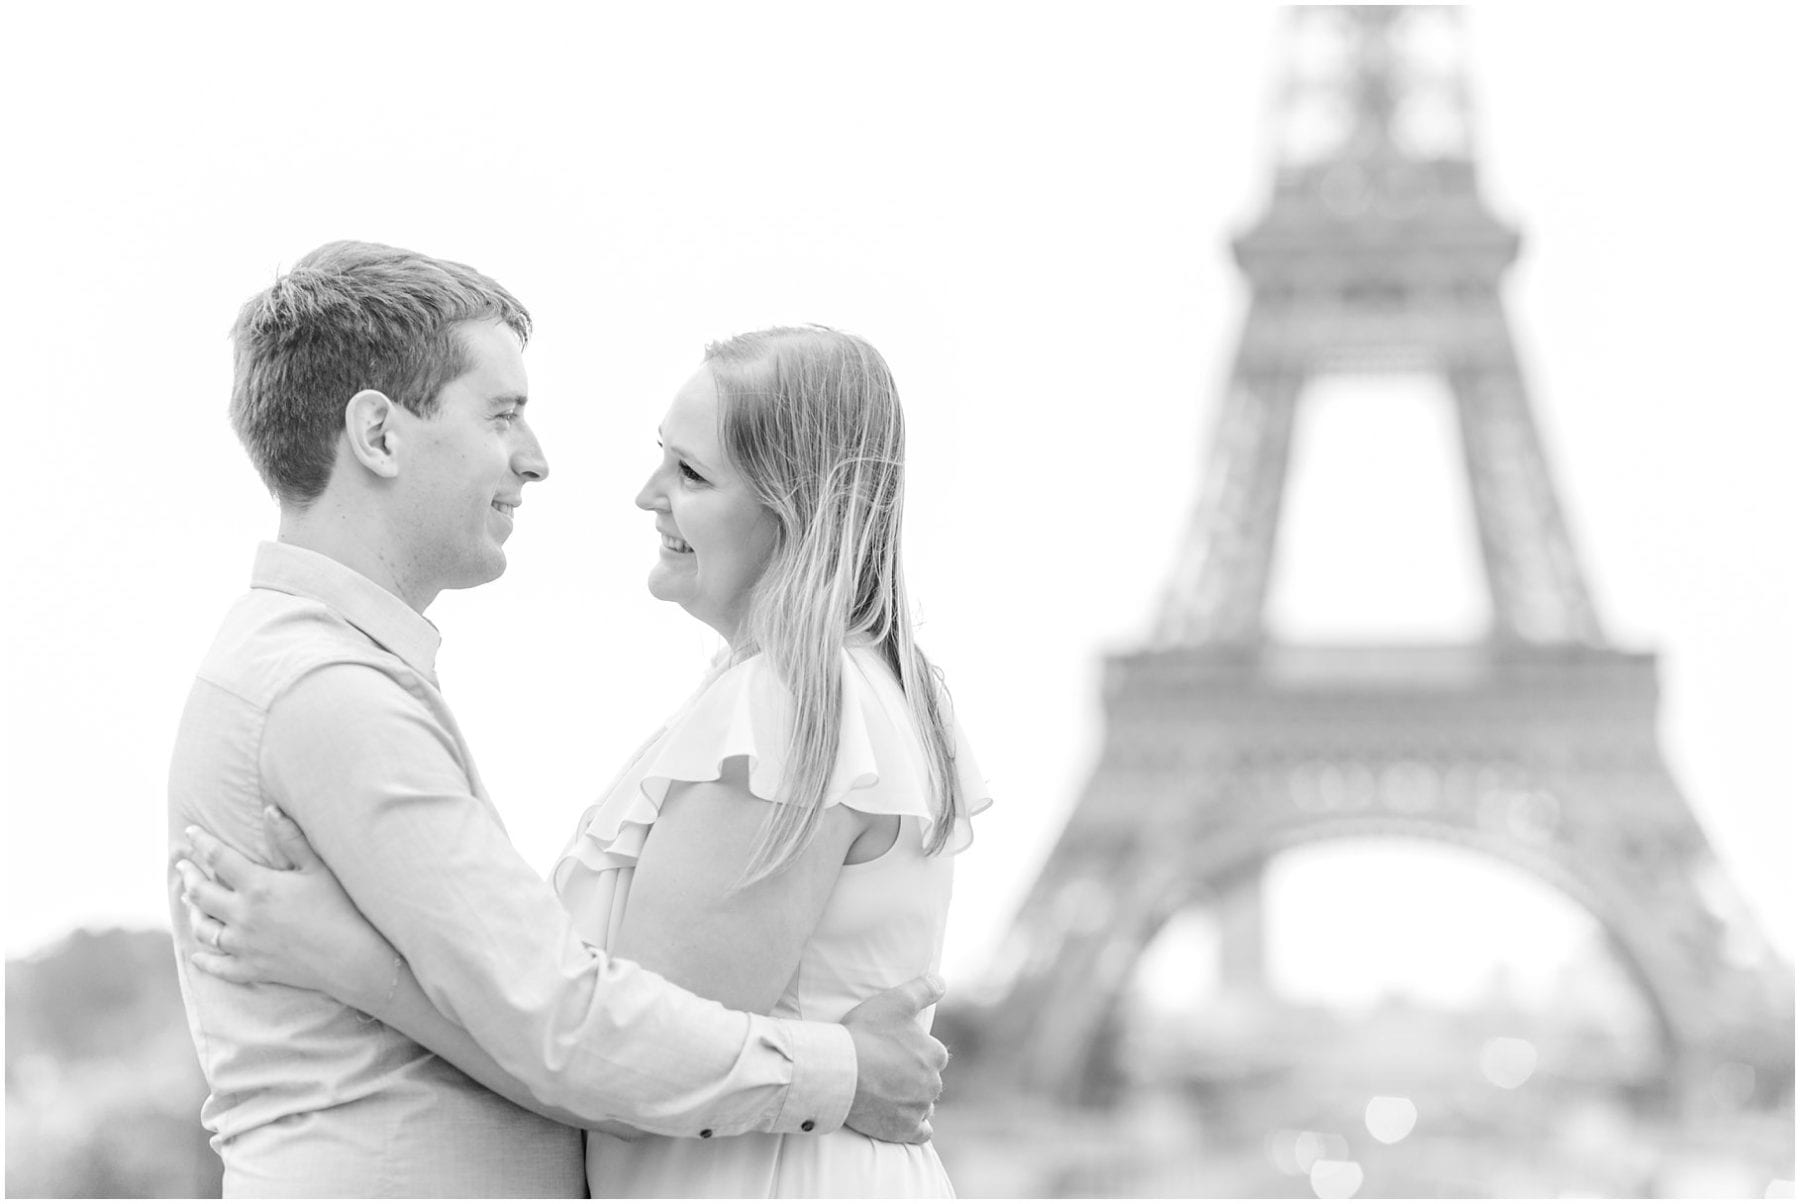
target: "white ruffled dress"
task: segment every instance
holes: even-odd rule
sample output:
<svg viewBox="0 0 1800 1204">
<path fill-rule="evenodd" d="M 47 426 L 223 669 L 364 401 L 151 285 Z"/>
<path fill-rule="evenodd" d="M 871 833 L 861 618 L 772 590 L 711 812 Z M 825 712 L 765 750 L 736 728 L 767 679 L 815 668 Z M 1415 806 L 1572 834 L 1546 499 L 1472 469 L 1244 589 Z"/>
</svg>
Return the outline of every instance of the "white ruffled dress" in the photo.
<svg viewBox="0 0 1800 1204">
<path fill-rule="evenodd" d="M 796 971 L 771 1015 L 833 1022 L 870 995 L 939 967 L 952 882 L 952 855 L 971 843 L 969 816 L 987 808 L 991 799 L 959 726 L 954 731 L 961 808 L 948 849 L 932 857 L 923 852 L 931 819 L 931 781 L 924 748 L 898 682 L 873 645 L 853 645 L 843 652 L 844 714 L 838 757 L 825 803 L 901 818 L 899 837 L 887 852 L 865 863 L 845 865 Z M 716 780 L 727 758 L 746 756 L 751 793 L 778 802 L 793 700 L 773 668 L 759 655 L 727 669 L 682 707 L 635 757 L 601 801 L 587 811 L 552 875 L 555 887 L 586 941 L 609 949 L 626 914 L 637 857 L 672 783 Z M 595 1197 L 947 1197 L 955 1194 L 932 1146 L 881 1142 L 842 1128 L 827 1134 L 752 1134 L 714 1139 L 645 1137 L 629 1142 L 595 1131 L 587 1135 L 588 1182 Z"/>
</svg>

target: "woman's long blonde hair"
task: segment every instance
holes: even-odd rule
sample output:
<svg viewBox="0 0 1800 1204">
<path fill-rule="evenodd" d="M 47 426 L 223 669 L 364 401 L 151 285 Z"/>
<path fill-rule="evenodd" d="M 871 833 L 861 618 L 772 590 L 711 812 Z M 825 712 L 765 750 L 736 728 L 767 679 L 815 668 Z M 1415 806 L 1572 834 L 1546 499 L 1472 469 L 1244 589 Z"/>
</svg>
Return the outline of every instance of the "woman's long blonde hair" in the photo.
<svg viewBox="0 0 1800 1204">
<path fill-rule="evenodd" d="M 926 847 L 934 854 L 946 846 L 959 808 L 954 739 L 940 676 L 916 645 L 901 565 L 905 438 L 903 415 L 891 373 L 879 353 L 863 339 L 823 327 L 781 327 L 738 336 L 707 347 L 705 362 L 717 385 L 721 446 L 779 525 L 775 549 L 754 590 L 731 660 L 764 654 L 792 694 L 794 709 L 783 794 L 790 805 L 777 807 L 762 830 L 745 875 L 746 884 L 779 872 L 794 861 L 814 836 L 837 755 L 843 704 L 841 652 L 847 640 L 861 635 L 873 641 L 900 683 L 927 752 L 935 811 Z"/>
</svg>

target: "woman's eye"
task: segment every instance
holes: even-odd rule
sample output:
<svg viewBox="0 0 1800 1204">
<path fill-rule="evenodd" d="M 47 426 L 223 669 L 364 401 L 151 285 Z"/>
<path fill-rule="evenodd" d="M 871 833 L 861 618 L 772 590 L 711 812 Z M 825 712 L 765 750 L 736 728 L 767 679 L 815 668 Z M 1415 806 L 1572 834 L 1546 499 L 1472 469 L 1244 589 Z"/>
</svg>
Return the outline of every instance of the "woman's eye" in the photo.
<svg viewBox="0 0 1800 1204">
<path fill-rule="evenodd" d="M 678 462 L 680 471 L 684 478 L 695 482 L 704 483 L 704 478 L 685 462 Z"/>
</svg>

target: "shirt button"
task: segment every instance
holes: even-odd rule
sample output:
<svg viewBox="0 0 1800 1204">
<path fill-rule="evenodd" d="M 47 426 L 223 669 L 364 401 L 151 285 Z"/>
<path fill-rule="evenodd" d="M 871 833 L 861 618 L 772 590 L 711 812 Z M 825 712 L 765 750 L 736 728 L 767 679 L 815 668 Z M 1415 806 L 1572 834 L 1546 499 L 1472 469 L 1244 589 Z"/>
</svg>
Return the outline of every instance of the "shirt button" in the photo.
<svg viewBox="0 0 1800 1204">
<path fill-rule="evenodd" d="M 815 1122 L 809 1119 L 803 1122 L 800 1127 L 803 1132 L 810 1132 L 814 1130 L 815 1126 Z"/>
<path fill-rule="evenodd" d="M 713 1136 L 713 1130 L 709 1128 L 703 1130 L 699 1133 L 699 1137 L 704 1138 L 709 1138 Z"/>
</svg>

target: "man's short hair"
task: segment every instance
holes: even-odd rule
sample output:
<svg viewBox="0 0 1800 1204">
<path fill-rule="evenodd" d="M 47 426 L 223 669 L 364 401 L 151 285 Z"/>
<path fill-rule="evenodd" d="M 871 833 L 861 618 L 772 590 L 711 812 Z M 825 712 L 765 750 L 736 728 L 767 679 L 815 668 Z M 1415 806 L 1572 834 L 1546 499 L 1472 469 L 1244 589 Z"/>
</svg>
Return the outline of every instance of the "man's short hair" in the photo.
<svg viewBox="0 0 1800 1204">
<path fill-rule="evenodd" d="M 376 389 L 422 418 L 434 414 L 440 389 L 469 369 L 468 353 L 456 327 L 468 321 L 501 321 L 526 342 L 531 318 L 520 302 L 494 280 L 464 265 L 374 243 L 338 240 L 308 253 L 285 275 L 246 303 L 232 328 L 235 373 L 230 409 L 233 426 L 268 488 L 284 504 L 305 508 L 322 494 L 329 481 L 348 400 L 363 389 Z"/>
</svg>

